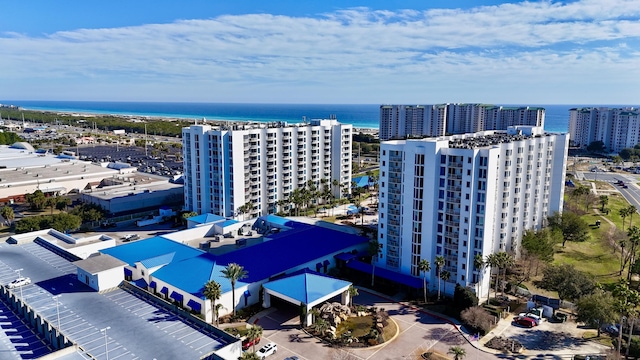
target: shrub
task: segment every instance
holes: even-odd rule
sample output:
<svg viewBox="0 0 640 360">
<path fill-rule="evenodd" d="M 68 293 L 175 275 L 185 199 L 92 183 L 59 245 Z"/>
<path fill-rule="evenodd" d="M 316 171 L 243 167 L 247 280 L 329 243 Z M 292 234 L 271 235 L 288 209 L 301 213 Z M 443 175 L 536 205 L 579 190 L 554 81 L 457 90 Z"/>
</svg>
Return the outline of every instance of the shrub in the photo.
<svg viewBox="0 0 640 360">
<path fill-rule="evenodd" d="M 454 301 L 454 305 L 457 309 L 462 310 L 475 306 L 477 306 L 479 301 L 476 295 L 472 291 L 472 290 L 466 287 L 461 286 L 460 284 L 456 284 L 453 300 Z"/>
<path fill-rule="evenodd" d="M 493 317 L 488 311 L 481 307 L 477 306 L 473 306 L 466 309 L 461 312 L 461 318 L 465 326 L 467 326 L 470 330 L 474 332 L 478 332 L 484 335 L 485 334 L 490 331 L 491 327 L 493 324 Z"/>
</svg>

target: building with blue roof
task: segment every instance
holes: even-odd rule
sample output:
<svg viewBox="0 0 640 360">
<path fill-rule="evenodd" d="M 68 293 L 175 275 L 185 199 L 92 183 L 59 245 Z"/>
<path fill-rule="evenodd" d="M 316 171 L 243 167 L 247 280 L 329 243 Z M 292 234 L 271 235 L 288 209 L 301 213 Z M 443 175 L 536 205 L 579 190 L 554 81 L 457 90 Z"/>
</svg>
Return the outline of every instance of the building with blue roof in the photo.
<svg viewBox="0 0 640 360">
<path fill-rule="evenodd" d="M 341 303 L 345 305 L 350 303 L 350 296 L 349 289 L 352 284 L 349 282 L 332 278 L 321 274 L 304 271 L 304 272 L 269 282 L 263 285 L 264 290 L 263 307 L 267 308 L 271 306 L 271 296 L 275 296 L 297 306 L 304 306 L 305 310 L 307 326 L 313 324 L 313 317 L 310 309 L 336 296 L 341 295 Z"/>
<path fill-rule="evenodd" d="M 224 305 L 219 315 L 225 315 L 236 309 L 259 303 L 262 286 L 275 279 L 308 269 L 326 273 L 330 267 L 335 266 L 335 256 L 345 252 L 365 251 L 369 245 L 367 238 L 327 228 L 302 223 L 271 215 L 257 219 L 256 223 L 265 229 L 282 229 L 277 232 L 266 231 L 262 242 L 217 256 L 181 243 L 189 241 L 187 237 L 197 229 L 190 229 L 121 245 L 100 251 L 128 264 L 124 267 L 124 278 L 167 300 L 202 314 L 207 322 L 213 321 L 212 303 L 203 296 L 204 285 L 209 281 L 215 281 L 221 285 L 223 294 L 218 303 Z M 337 292 L 328 283 L 333 282 L 344 285 L 334 278 L 330 280 L 306 277 L 313 286 L 313 292 L 308 288 L 303 288 L 310 297 L 303 299 L 305 304 L 316 304 L 318 291 Z M 230 281 L 223 276 L 222 271 L 231 263 L 236 263 L 244 267 L 249 276 L 236 282 L 234 303 Z M 274 290 L 273 295 L 280 294 L 291 297 L 291 293 Z M 297 284 L 293 279 L 288 284 Z M 205 229 L 200 233 L 209 231 Z"/>
</svg>

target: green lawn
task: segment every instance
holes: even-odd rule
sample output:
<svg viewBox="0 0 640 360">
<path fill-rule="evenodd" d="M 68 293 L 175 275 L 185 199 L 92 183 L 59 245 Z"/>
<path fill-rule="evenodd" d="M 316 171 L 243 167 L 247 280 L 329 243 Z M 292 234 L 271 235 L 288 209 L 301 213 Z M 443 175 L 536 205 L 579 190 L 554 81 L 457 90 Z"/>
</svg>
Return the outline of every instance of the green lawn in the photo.
<svg viewBox="0 0 640 360">
<path fill-rule="evenodd" d="M 373 317 L 369 315 L 368 316 L 350 317 L 338 324 L 336 331 L 336 337 L 340 337 L 344 332 L 350 331 L 353 337 L 361 337 L 367 335 L 371 331 L 373 324 Z"/>
<path fill-rule="evenodd" d="M 619 194 L 609 195 L 609 202 L 607 206 L 610 210 L 609 215 L 601 215 L 596 213 L 592 208 L 590 212 L 582 216 L 583 221 L 590 225 L 590 238 L 586 241 L 581 243 L 567 242 L 565 247 L 558 245 L 556 253 L 554 257 L 554 264 L 569 264 L 575 266 L 576 269 L 589 273 L 595 276 L 597 281 L 604 284 L 612 283 L 616 281 L 620 278 L 618 274 L 620 259 L 620 254 L 608 241 L 606 235 L 612 226 L 604 219 L 605 217 L 615 224 L 617 228 L 622 229 L 622 219 L 618 213 L 619 209 L 629 206 L 628 202 Z M 601 221 L 600 229 L 592 226 L 599 218 Z M 629 223 L 629 218 L 625 218 L 625 231 L 628 227 Z M 594 203 L 593 208 L 600 208 L 599 203 Z M 633 222 L 640 221 L 640 216 L 636 216 Z"/>
</svg>

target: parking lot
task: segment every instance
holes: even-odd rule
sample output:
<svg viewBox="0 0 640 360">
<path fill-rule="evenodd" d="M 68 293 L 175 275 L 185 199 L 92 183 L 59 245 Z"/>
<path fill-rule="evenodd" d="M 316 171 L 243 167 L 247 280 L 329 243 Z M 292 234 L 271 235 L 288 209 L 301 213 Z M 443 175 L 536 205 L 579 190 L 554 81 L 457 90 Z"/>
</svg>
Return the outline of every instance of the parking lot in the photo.
<svg viewBox="0 0 640 360">
<path fill-rule="evenodd" d="M 575 322 L 569 321 L 562 323 L 556 323 L 548 321 L 542 321 L 539 325 L 532 328 L 527 328 L 512 324 L 513 316 L 502 320 L 497 329 L 501 328 L 503 329 L 500 333 L 495 335 L 517 340 L 526 348 L 522 355 L 536 355 L 542 353 L 551 353 L 555 355 L 592 354 L 602 353 L 608 349 L 604 346 L 581 338 L 586 329 L 579 328 Z"/>
<path fill-rule="evenodd" d="M 59 325 L 62 332 L 79 345 L 85 352 L 97 359 L 178 359 L 196 359 L 216 349 L 221 344 L 211 334 L 196 327 L 191 323 L 128 292 L 119 289 L 101 295 L 78 281 L 73 266 L 66 260 L 33 243 L 19 246 L 0 243 L 0 281 L 6 284 L 18 276 L 15 270 L 21 269 L 21 275 L 31 277 L 32 283 L 12 291 L 38 312 L 42 314 L 55 326 Z M 3 326 L 0 342 L 8 337 L 13 330 Z M 30 351 L 41 351 L 41 346 L 36 341 L 31 347 Z M 24 337 L 28 338 L 29 333 L 24 333 Z"/>
</svg>

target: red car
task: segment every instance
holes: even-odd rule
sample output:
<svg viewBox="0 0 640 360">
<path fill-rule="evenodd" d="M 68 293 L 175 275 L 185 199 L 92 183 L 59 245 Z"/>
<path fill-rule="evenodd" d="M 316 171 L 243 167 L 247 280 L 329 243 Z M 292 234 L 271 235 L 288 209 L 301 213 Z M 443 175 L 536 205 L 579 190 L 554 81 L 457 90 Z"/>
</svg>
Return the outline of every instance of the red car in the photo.
<svg viewBox="0 0 640 360">
<path fill-rule="evenodd" d="M 534 327 L 536 325 L 536 321 L 534 319 L 526 317 L 519 317 L 514 320 L 514 322 L 517 324 L 525 327 L 530 328 Z"/>
<path fill-rule="evenodd" d="M 257 345 L 260 341 L 261 339 L 259 338 L 254 341 L 252 341 L 248 338 L 245 338 L 242 342 L 242 349 L 245 350 L 249 349 L 249 348 L 255 344 Z"/>
</svg>

